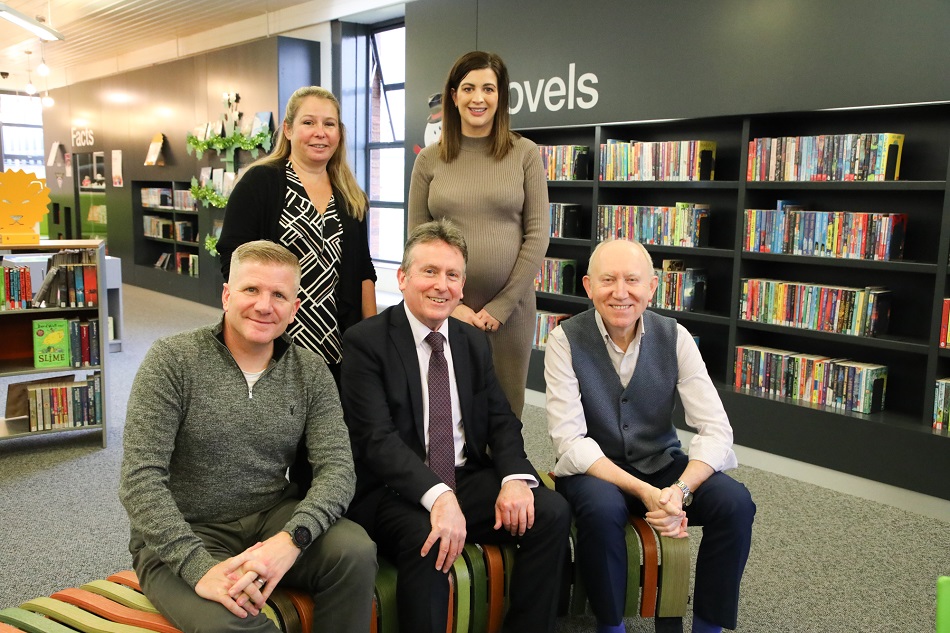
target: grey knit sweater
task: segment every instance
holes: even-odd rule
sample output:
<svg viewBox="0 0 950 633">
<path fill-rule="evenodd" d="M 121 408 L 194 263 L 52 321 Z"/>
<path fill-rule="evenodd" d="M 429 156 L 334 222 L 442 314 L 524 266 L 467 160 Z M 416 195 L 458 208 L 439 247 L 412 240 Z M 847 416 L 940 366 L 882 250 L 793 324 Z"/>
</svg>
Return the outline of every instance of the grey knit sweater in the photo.
<svg viewBox="0 0 950 633">
<path fill-rule="evenodd" d="M 274 361 L 249 393 L 245 377 L 223 342 L 221 323 L 158 340 L 148 352 L 134 380 L 125 425 L 123 458 L 119 496 L 129 515 L 132 533 L 142 538 L 172 570 L 193 587 L 216 562 L 188 524 L 198 522 L 225 522 L 271 508 L 283 497 L 289 484 L 285 477 L 300 437 L 305 435 L 314 471 L 313 485 L 286 527 L 307 526 L 316 539 L 343 514 L 354 493 L 355 478 L 352 455 L 336 386 L 322 358 L 291 343 L 286 335 L 275 342 Z"/>
</svg>

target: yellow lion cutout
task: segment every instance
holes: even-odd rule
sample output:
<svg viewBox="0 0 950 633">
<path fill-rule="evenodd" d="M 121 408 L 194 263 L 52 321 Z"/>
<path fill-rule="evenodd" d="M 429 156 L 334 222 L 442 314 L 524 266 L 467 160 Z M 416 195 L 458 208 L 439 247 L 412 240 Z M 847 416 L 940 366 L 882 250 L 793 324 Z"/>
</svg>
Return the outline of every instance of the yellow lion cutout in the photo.
<svg viewBox="0 0 950 633">
<path fill-rule="evenodd" d="M 50 190 L 43 179 L 37 178 L 34 174 L 21 171 L 0 171 L 0 243 L 8 244 L 39 243 L 39 237 L 36 227 L 44 215 L 49 212 Z"/>
</svg>

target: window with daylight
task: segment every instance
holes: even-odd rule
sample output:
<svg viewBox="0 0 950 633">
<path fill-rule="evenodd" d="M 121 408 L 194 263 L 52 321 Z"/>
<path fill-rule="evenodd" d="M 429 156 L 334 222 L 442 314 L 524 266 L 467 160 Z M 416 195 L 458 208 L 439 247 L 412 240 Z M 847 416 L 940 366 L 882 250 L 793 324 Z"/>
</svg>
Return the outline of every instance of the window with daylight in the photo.
<svg viewBox="0 0 950 633">
<path fill-rule="evenodd" d="M 405 24 L 397 24 L 374 30 L 370 36 L 369 75 L 370 99 L 370 136 L 368 144 L 369 187 L 367 191 L 370 201 L 369 229 L 370 251 L 374 260 L 397 263 L 401 260 L 404 242 L 405 194 L 404 144 L 405 132 Z"/>
</svg>

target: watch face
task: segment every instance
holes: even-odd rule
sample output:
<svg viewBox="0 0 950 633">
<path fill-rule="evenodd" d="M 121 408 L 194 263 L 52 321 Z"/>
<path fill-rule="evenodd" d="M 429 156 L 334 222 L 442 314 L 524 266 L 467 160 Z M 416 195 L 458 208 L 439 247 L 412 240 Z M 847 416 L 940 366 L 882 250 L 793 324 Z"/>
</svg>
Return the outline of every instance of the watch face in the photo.
<svg viewBox="0 0 950 633">
<path fill-rule="evenodd" d="M 307 547 L 311 543 L 312 537 L 310 530 L 304 526 L 299 526 L 295 528 L 292 536 L 295 544 L 302 549 Z"/>
</svg>

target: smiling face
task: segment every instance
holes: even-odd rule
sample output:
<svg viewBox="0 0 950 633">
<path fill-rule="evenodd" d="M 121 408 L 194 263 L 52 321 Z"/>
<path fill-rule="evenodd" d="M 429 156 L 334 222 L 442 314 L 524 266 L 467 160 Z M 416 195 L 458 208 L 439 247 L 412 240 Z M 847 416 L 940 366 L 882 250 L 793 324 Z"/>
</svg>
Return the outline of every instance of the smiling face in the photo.
<svg viewBox="0 0 950 633">
<path fill-rule="evenodd" d="M 415 317 L 432 330 L 437 330 L 452 313 L 462 298 L 465 275 L 465 262 L 463 254 L 456 248 L 440 240 L 415 244 L 410 253 L 408 271 L 400 267 L 397 273 L 399 287 L 403 294 L 406 306 Z"/>
<path fill-rule="evenodd" d="M 302 100 L 291 125 L 284 123 L 283 133 L 291 145 L 291 159 L 305 165 L 326 165 L 339 147 L 341 136 L 339 114 L 333 101 L 310 95 Z"/>
<path fill-rule="evenodd" d="M 232 266 L 228 283 L 224 284 L 222 301 L 225 312 L 224 323 L 225 341 L 229 348 L 233 346 L 243 349 L 272 345 L 273 341 L 285 332 L 295 315 L 300 304 L 300 299 L 296 297 L 297 287 L 297 278 L 292 266 L 264 263 L 251 260 Z"/>
<path fill-rule="evenodd" d="M 498 106 L 498 81 L 495 71 L 490 68 L 484 68 L 471 71 L 464 76 L 458 87 L 452 90 L 452 99 L 460 114 L 462 135 L 472 137 L 488 137 L 491 133 L 493 120 Z"/>
<path fill-rule="evenodd" d="M 635 333 L 638 320 L 649 305 L 658 283 L 652 264 L 645 253 L 634 243 L 622 240 L 616 240 L 599 246 L 591 257 L 588 273 L 583 279 L 583 284 L 596 309 L 601 316 L 610 338 L 624 350 L 631 341 Z"/>
</svg>

